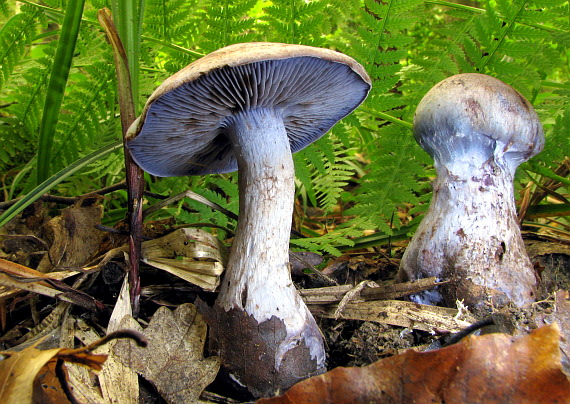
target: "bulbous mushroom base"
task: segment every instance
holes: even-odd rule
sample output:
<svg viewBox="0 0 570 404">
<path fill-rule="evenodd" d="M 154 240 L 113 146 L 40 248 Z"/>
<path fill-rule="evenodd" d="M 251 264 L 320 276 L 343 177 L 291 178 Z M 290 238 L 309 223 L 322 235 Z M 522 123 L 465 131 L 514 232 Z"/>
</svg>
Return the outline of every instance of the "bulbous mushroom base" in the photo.
<svg viewBox="0 0 570 404">
<path fill-rule="evenodd" d="M 475 283 L 470 279 L 451 279 L 448 284 L 442 286 L 439 291 L 442 297 L 444 305 L 450 307 L 456 306 L 456 301 L 462 301 L 463 304 L 468 307 L 472 314 L 483 317 L 487 316 L 490 312 L 503 307 L 514 301 L 503 291 Z"/>
<path fill-rule="evenodd" d="M 414 300 L 419 303 L 436 304 L 442 303 L 453 307 L 457 299 L 462 300 L 472 308 L 490 305 L 497 307 L 511 302 L 520 307 L 535 301 L 537 281 L 532 264 L 526 252 L 517 220 L 511 176 L 491 160 L 482 166 L 460 171 L 461 175 L 453 174 L 443 167 L 438 170 L 438 177 L 434 183 L 434 194 L 429 209 L 402 257 L 398 277 L 401 282 L 434 276 L 450 282 L 437 290 L 417 295 Z"/>
<path fill-rule="evenodd" d="M 458 300 L 473 309 L 485 310 L 490 307 L 499 308 L 512 302 L 519 307 L 535 301 L 536 295 L 536 279 L 531 262 L 526 254 L 522 240 L 518 243 L 513 243 L 511 239 L 505 237 L 506 242 L 489 243 L 486 239 L 484 243 L 479 240 L 471 240 L 471 243 L 457 244 L 457 249 L 448 248 L 451 244 L 449 239 L 434 238 L 441 244 L 429 242 L 430 238 L 421 238 L 422 232 L 419 237 L 413 240 L 409 247 L 409 253 L 404 255 L 397 278 L 402 282 L 434 276 L 448 282 L 436 289 L 411 296 L 414 302 L 426 304 L 442 304 L 453 308 Z"/>
<path fill-rule="evenodd" d="M 309 318 L 304 328 L 290 335 L 283 320 L 273 317 L 259 324 L 253 316 L 238 308 L 232 308 L 228 312 L 216 304 L 211 308 L 203 302 L 197 302 L 198 306 L 210 328 L 210 336 L 214 350 L 218 351 L 222 363 L 236 379 L 240 383 L 244 385 L 256 397 L 266 397 L 280 394 L 296 383 L 306 378 L 323 373 L 326 369 L 324 361 L 325 354 L 322 347 L 322 336 L 314 320 Z M 321 352 L 315 358 L 314 354 L 316 345 Z"/>
</svg>

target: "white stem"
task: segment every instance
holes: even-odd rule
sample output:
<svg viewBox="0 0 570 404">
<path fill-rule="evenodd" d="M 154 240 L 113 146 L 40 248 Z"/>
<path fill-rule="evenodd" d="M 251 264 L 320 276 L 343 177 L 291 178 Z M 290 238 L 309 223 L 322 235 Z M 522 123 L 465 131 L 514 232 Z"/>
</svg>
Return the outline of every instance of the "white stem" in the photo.
<svg viewBox="0 0 570 404">
<path fill-rule="evenodd" d="M 519 306 L 534 300 L 534 273 L 523 242 L 517 220 L 511 172 L 503 169 L 492 159 L 482 164 L 446 165 L 437 164 L 438 177 L 434 183 L 434 194 L 428 212 L 422 221 L 401 262 L 401 268 L 411 280 L 431 276 L 447 278 L 469 279 L 478 285 L 502 291 Z M 425 294 L 429 303 L 437 303 L 437 296 L 434 300 Z"/>
<path fill-rule="evenodd" d="M 289 267 L 289 242 L 294 202 L 294 167 L 289 142 L 282 118 L 278 112 L 270 109 L 258 109 L 236 115 L 227 133 L 233 143 L 239 166 L 240 210 L 238 227 L 230 255 L 227 271 L 223 281 L 217 303 L 227 311 L 234 307 L 243 309 L 260 323 L 274 316 L 284 321 L 288 332 L 306 326 L 308 312 L 292 282 Z"/>
</svg>

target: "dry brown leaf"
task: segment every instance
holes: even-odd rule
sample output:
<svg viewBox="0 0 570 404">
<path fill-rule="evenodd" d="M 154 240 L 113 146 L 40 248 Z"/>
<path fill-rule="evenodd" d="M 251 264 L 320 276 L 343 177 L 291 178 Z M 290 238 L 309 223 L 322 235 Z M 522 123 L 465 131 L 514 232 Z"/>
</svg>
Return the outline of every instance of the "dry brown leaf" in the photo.
<svg viewBox="0 0 570 404">
<path fill-rule="evenodd" d="M 219 284 L 219 280 L 224 268 L 226 256 L 224 247 L 217 237 L 201 229 L 195 228 L 182 228 L 160 238 L 143 242 L 141 252 L 143 257 L 142 261 L 150 265 L 168 272 L 198 286 L 208 291 L 214 291 Z"/>
<path fill-rule="evenodd" d="M 66 364 L 66 368 L 68 376 L 68 383 L 73 392 L 75 399 L 82 404 L 100 404 L 105 403 L 101 392 L 100 385 L 93 371 L 83 366 L 72 364 Z M 84 344 L 88 345 L 96 341 L 100 338 L 99 334 L 82 319 L 78 319 L 68 316 L 63 323 L 62 328 L 62 337 L 60 340 L 60 346 L 71 346 L 76 338 Z"/>
<path fill-rule="evenodd" d="M 9 356 L 0 362 L 0 402 L 4 404 L 25 404 L 32 403 L 34 381 L 43 367 L 54 358 L 62 359 L 76 363 L 86 364 L 96 369 L 105 360 L 106 356 L 89 354 L 76 350 L 71 350 L 63 348 L 58 348 L 46 350 L 39 350 L 33 346 L 18 352 L 4 352 Z"/>
<path fill-rule="evenodd" d="M 0 402 L 8 404 L 16 403 L 20 403 L 24 404 L 32 402 L 33 388 L 34 380 L 43 366 L 49 362 L 57 353 L 60 349 L 53 349 L 41 351 L 34 347 L 30 347 L 20 352 L 15 352 L 7 358 L 0 362 L 0 398 Z"/>
<path fill-rule="evenodd" d="M 526 336 L 515 338 L 505 334 L 492 334 L 479 337 L 468 337 L 462 342 L 443 349 L 426 352 L 407 351 L 403 354 L 384 359 L 362 368 L 337 368 L 322 375 L 308 379 L 294 386 L 282 396 L 258 400 L 258 403 L 292 403 L 296 404 L 313 403 L 503 403 L 570 403 L 570 380 L 561 370 L 559 346 L 559 328 L 554 324 L 536 330 Z"/>
<path fill-rule="evenodd" d="M 109 354 L 108 360 L 98 377 L 101 391 L 105 403 L 132 404 L 137 404 L 139 401 L 139 389 L 138 376 L 136 372 L 121 361 L 114 352 L 114 346 L 121 341 L 112 341 L 111 343 L 104 346 L 97 352 Z M 124 277 L 123 284 L 108 325 L 107 330 L 107 334 L 123 328 L 130 329 L 137 329 L 138 323 L 132 317 L 129 282 L 128 277 Z"/>
<path fill-rule="evenodd" d="M 41 272 L 50 272 L 54 267 L 67 268 L 65 267 L 75 268 L 83 266 L 97 251 L 103 235 L 102 231 L 98 230 L 95 226 L 100 223 L 103 213 L 103 209 L 101 205 L 92 205 L 90 206 L 73 206 L 63 209 L 60 216 L 53 218 L 44 226 L 44 230 L 47 234 L 51 242 L 49 251 L 42 259 L 38 265 L 37 269 Z"/>
<path fill-rule="evenodd" d="M 183 304 L 173 312 L 165 307 L 159 308 L 152 318 L 144 333 L 149 342 L 148 347 L 143 349 L 122 341 L 118 342 L 115 348 L 115 354 L 154 385 L 165 400 L 170 403 L 192 403 L 197 401 L 203 389 L 213 381 L 219 369 L 220 363 L 217 357 L 202 358 L 206 336 L 207 326 L 193 304 Z"/>
<path fill-rule="evenodd" d="M 59 362 L 55 359 L 51 359 L 40 371 L 34 380 L 33 395 L 33 403 L 36 404 L 72 404 L 71 403 L 56 373 L 56 368 Z M 60 370 L 65 373 L 65 368 L 62 366 Z"/>
<path fill-rule="evenodd" d="M 54 276 L 51 274 L 44 274 L 31 268 L 12 262 L 6 260 L 0 259 L 0 284 L 9 288 L 16 288 L 43 295 L 56 298 L 66 302 L 75 304 L 85 308 L 91 311 L 105 311 L 106 307 L 88 294 L 79 290 L 73 288 L 58 280 L 61 276 L 60 272 Z M 7 289 L 0 289 L 0 297 L 4 298 L 11 295 L 5 293 Z"/>
<path fill-rule="evenodd" d="M 553 312 L 550 313 L 544 312 L 539 313 L 537 317 L 538 325 L 549 324 L 556 321 L 559 325 L 561 330 L 560 348 L 563 355 L 562 362 L 565 367 L 566 371 L 570 371 L 570 293 L 565 290 L 558 290 L 554 295 L 555 303 Z"/>
<path fill-rule="evenodd" d="M 141 248 L 142 262 L 170 273 L 207 291 L 214 291 L 219 284 L 227 259 L 225 248 L 221 242 L 212 234 L 197 228 L 181 228 L 159 238 L 143 242 Z M 99 269 L 112 259 L 129 251 L 129 246 L 124 246 L 109 251 L 98 265 Z"/>
</svg>

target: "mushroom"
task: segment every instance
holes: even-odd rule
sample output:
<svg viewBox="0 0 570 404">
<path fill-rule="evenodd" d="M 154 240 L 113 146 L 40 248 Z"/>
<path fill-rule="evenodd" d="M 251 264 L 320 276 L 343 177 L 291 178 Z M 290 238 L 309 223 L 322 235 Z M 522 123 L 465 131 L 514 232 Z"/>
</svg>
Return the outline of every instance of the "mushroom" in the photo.
<svg viewBox="0 0 570 404">
<path fill-rule="evenodd" d="M 433 184 L 433 197 L 429 208 L 405 252 L 400 264 L 399 279 L 403 281 L 433 276 L 451 281 L 449 286 L 415 296 L 415 301 L 433 304 L 444 302 L 454 304 L 456 299 L 463 299 L 474 308 L 484 308 L 489 299 L 493 304 L 505 304 L 510 301 L 521 307 L 535 299 L 536 281 L 533 266 L 526 252 L 517 219 L 513 186 L 513 180 L 517 166 L 540 152 L 544 143 L 544 134 L 536 113 L 529 102 L 513 88 L 495 78 L 481 74 L 466 73 L 449 77 L 433 87 L 420 102 L 415 113 L 413 128 L 416 141 L 434 159 L 437 176 Z"/>
<path fill-rule="evenodd" d="M 366 97 L 371 87 L 370 80 L 362 66 L 346 55 L 330 50 L 298 45 L 269 43 L 246 43 L 228 46 L 199 59 L 166 80 L 150 97 L 141 116 L 132 126 L 128 147 L 135 161 L 146 171 L 157 176 L 179 176 L 229 172 L 238 169 L 240 201 L 238 226 L 217 300 L 212 308 L 201 304 L 222 360 L 233 376 L 256 396 L 267 396 L 289 387 L 297 381 L 325 370 L 325 355 L 322 336 L 315 321 L 293 285 L 288 264 L 288 251 L 295 192 L 292 153 L 302 149 L 325 134 L 334 124 L 354 110 Z"/>
</svg>

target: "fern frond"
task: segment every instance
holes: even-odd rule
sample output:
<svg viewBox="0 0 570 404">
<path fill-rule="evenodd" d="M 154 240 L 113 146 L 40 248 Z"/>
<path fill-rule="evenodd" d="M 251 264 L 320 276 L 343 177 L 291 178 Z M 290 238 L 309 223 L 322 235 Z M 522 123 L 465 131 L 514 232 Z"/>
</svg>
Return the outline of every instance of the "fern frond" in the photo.
<svg viewBox="0 0 570 404">
<path fill-rule="evenodd" d="M 391 124 L 381 129 L 379 135 L 374 144 L 379 150 L 369 155 L 370 163 L 367 167 L 368 173 L 361 179 L 355 206 L 347 211 L 347 215 L 355 216 L 356 219 L 350 221 L 346 226 L 354 226 L 363 229 L 378 229 L 387 234 L 391 234 L 391 226 L 398 228 L 401 224 L 396 216 L 392 219 L 396 211 L 405 204 L 417 204 L 417 196 L 425 185 L 425 180 L 420 182 L 417 178 L 425 178 L 430 173 L 424 168 L 429 159 L 416 143 L 411 133 L 408 129 Z"/>
<path fill-rule="evenodd" d="M 234 174 L 227 174 L 223 176 L 210 175 L 203 177 L 191 177 L 189 184 L 189 179 L 176 177 L 172 178 L 165 178 L 151 185 L 151 189 L 155 192 L 164 193 L 170 195 L 175 195 L 185 191 L 189 188 L 213 202 L 232 212 L 237 214 L 238 210 L 238 195 L 237 176 Z M 186 199 L 175 207 L 171 207 L 156 214 L 152 217 L 170 217 L 175 216 L 178 222 L 190 224 L 199 222 L 202 223 L 211 223 L 217 227 L 235 229 L 235 221 L 224 214 L 191 199 Z M 191 208 L 192 212 L 181 209 L 181 203 L 186 203 Z M 219 239 L 223 239 L 228 236 L 224 231 L 218 230 Z"/>
<path fill-rule="evenodd" d="M 8 80 L 16 65 L 24 56 L 28 52 L 35 34 L 37 26 L 37 19 L 39 11 L 26 6 L 23 11 L 11 17 L 0 30 L 0 91 L 7 80 Z"/>
<path fill-rule="evenodd" d="M 416 84 L 426 84 L 416 94 L 421 98 L 430 87 L 444 77 L 461 72 L 473 72 L 477 71 L 495 76 L 514 86 L 526 96 L 532 98 L 540 84 L 540 79 L 548 73 L 546 53 L 553 53 L 552 43 L 560 41 L 561 31 L 550 27 L 568 22 L 567 14 L 561 13 L 560 8 L 564 2 L 560 0 L 547 1 L 548 7 L 523 0 L 513 2 L 504 0 L 493 3 L 486 3 L 486 9 L 467 8 L 451 3 L 444 3 L 449 7 L 458 8 L 434 7 L 429 11 L 435 14 L 445 12 L 445 19 L 440 19 L 441 23 L 433 25 L 431 35 L 436 37 L 428 42 L 416 36 L 415 41 L 424 44 L 415 48 L 424 50 L 413 54 L 411 62 L 423 68 L 412 77 Z M 413 106 L 416 100 L 408 100 Z"/>
<path fill-rule="evenodd" d="M 405 96 L 401 91 L 401 77 L 406 65 L 402 63 L 409 54 L 408 48 L 414 39 L 409 34 L 420 20 L 424 9 L 422 2 L 413 0 L 377 2 L 365 0 L 365 6 L 361 11 L 359 17 L 361 22 L 354 33 L 348 33 L 349 44 L 345 51 L 356 57 L 363 64 L 373 80 L 373 88 L 362 110 L 360 125 L 370 134 L 360 149 L 367 153 L 363 156 L 370 162 L 366 168 L 367 173 L 360 181 L 360 186 L 356 192 L 355 205 L 345 213 L 354 217 L 341 228 L 364 229 L 379 229 L 390 234 L 390 221 L 396 209 L 405 203 L 415 203 L 417 199 L 415 192 L 419 189 L 417 175 L 425 175 L 426 171 L 421 160 L 417 159 L 418 149 L 409 129 L 409 123 L 403 126 L 387 122 L 378 116 L 389 115 L 397 121 L 402 119 L 408 111 Z"/>
<path fill-rule="evenodd" d="M 235 228 L 235 221 L 224 214 L 192 199 L 185 199 L 185 203 L 195 212 L 189 212 L 180 208 L 177 210 L 175 215 L 180 222 L 189 224 L 196 223 L 211 223 L 219 228 L 228 228 L 232 230 Z M 223 196 L 216 192 L 209 189 L 205 189 L 201 188 L 196 192 L 205 197 L 209 200 L 227 209 L 227 202 Z M 226 232 L 217 230 L 221 239 L 227 238 L 229 236 Z M 170 216 L 175 216 L 171 214 Z"/>
<path fill-rule="evenodd" d="M 544 128 L 546 139 L 544 150 L 536 156 L 529 162 L 532 164 L 540 164 L 554 170 L 568 157 L 568 133 L 570 133 L 570 86 L 566 85 L 565 88 L 556 90 L 549 94 L 542 103 L 538 105 L 538 112 Z"/>
<path fill-rule="evenodd" d="M 306 192 L 310 203 L 323 209 L 326 213 L 330 212 L 337 203 L 343 190 L 354 175 L 354 166 L 350 163 L 355 161 L 354 150 L 348 149 L 335 135 L 337 128 L 310 147 L 299 152 L 295 156 L 296 175 L 299 185 L 300 192 Z M 343 127 L 341 123 L 337 127 Z"/>
<path fill-rule="evenodd" d="M 147 0 L 145 7 L 145 17 L 143 28 L 146 40 L 144 44 L 148 49 L 142 56 L 146 66 L 163 68 L 169 73 L 174 73 L 193 61 L 199 56 L 195 53 L 190 53 L 182 50 L 195 48 L 200 38 L 199 32 L 202 26 L 202 17 L 199 12 L 197 0 L 186 1 L 182 0 Z"/>
<path fill-rule="evenodd" d="M 197 0 L 147 0 L 145 4 L 145 21 L 144 19 L 145 34 L 151 36 L 176 43 L 181 43 L 183 39 L 187 38 L 197 31 L 191 17 L 195 12 Z"/>
<path fill-rule="evenodd" d="M 325 42 L 325 35 L 332 35 L 333 26 L 330 22 L 330 14 L 335 15 L 333 11 L 335 5 L 323 0 L 313 0 L 309 1 L 299 0 L 273 0 L 271 6 L 264 9 L 266 14 L 262 19 L 266 25 L 266 40 L 291 43 L 303 44 L 315 46 L 323 46 Z"/>
<path fill-rule="evenodd" d="M 111 64 L 107 62 L 97 62 L 81 68 L 81 75 L 76 75 L 77 79 L 73 81 L 73 85 L 70 86 L 62 107 L 67 113 L 61 114 L 57 129 L 57 136 L 54 157 L 52 161 L 53 167 L 57 169 L 71 163 L 84 154 L 112 140 L 103 138 L 102 124 L 110 121 L 114 121 L 113 116 L 116 95 L 114 89 L 115 72 Z"/>
<path fill-rule="evenodd" d="M 348 163 L 354 159 L 350 156 L 340 156 L 342 151 L 337 154 L 336 162 L 331 163 L 327 163 L 326 168 L 327 173 L 323 175 L 321 174 L 316 174 L 313 179 L 313 184 L 319 204 L 325 212 L 330 212 L 337 204 L 345 186 L 348 185 L 354 174 L 354 168 Z"/>
<path fill-rule="evenodd" d="M 256 4 L 256 0 L 226 0 L 221 2 L 216 0 L 211 0 L 205 9 L 199 13 L 204 23 L 201 32 L 202 38 L 199 42 L 200 47 L 206 54 L 217 49 L 235 43 L 252 41 L 254 37 L 251 31 L 254 28 L 255 20 L 249 17 L 249 13 Z"/>
<path fill-rule="evenodd" d="M 3 15 L 7 16 L 9 12 L 7 1 L 8 0 L 0 0 L 0 13 Z"/>
<path fill-rule="evenodd" d="M 351 239 L 361 235 L 361 231 L 354 228 L 345 228 L 336 230 L 318 237 L 306 238 L 291 239 L 290 244 L 295 247 L 305 251 L 329 254 L 335 256 L 339 256 L 343 253 L 339 249 L 339 247 L 348 246 L 352 246 L 355 244 Z"/>
<path fill-rule="evenodd" d="M 326 213 L 331 211 L 337 205 L 344 188 L 351 180 L 355 173 L 353 163 L 356 159 L 354 153 L 354 149 L 346 149 L 335 137 L 331 137 L 333 141 L 330 144 L 330 150 L 323 146 L 328 144 L 325 142 L 321 142 L 317 145 L 323 153 L 324 159 L 324 166 L 322 170 L 316 170 L 313 172 L 312 185 L 319 205 Z"/>
<path fill-rule="evenodd" d="M 26 133 L 26 136 L 35 140 L 39 126 L 43 104 L 44 97 L 51 66 L 54 46 L 49 46 L 44 49 L 44 53 L 49 56 L 38 58 L 26 64 L 29 66 L 22 75 L 23 82 L 17 84 L 21 86 L 26 86 L 27 91 L 22 92 L 15 88 L 10 88 L 10 92 L 15 100 L 15 104 L 8 108 L 18 119 Z"/>
</svg>

